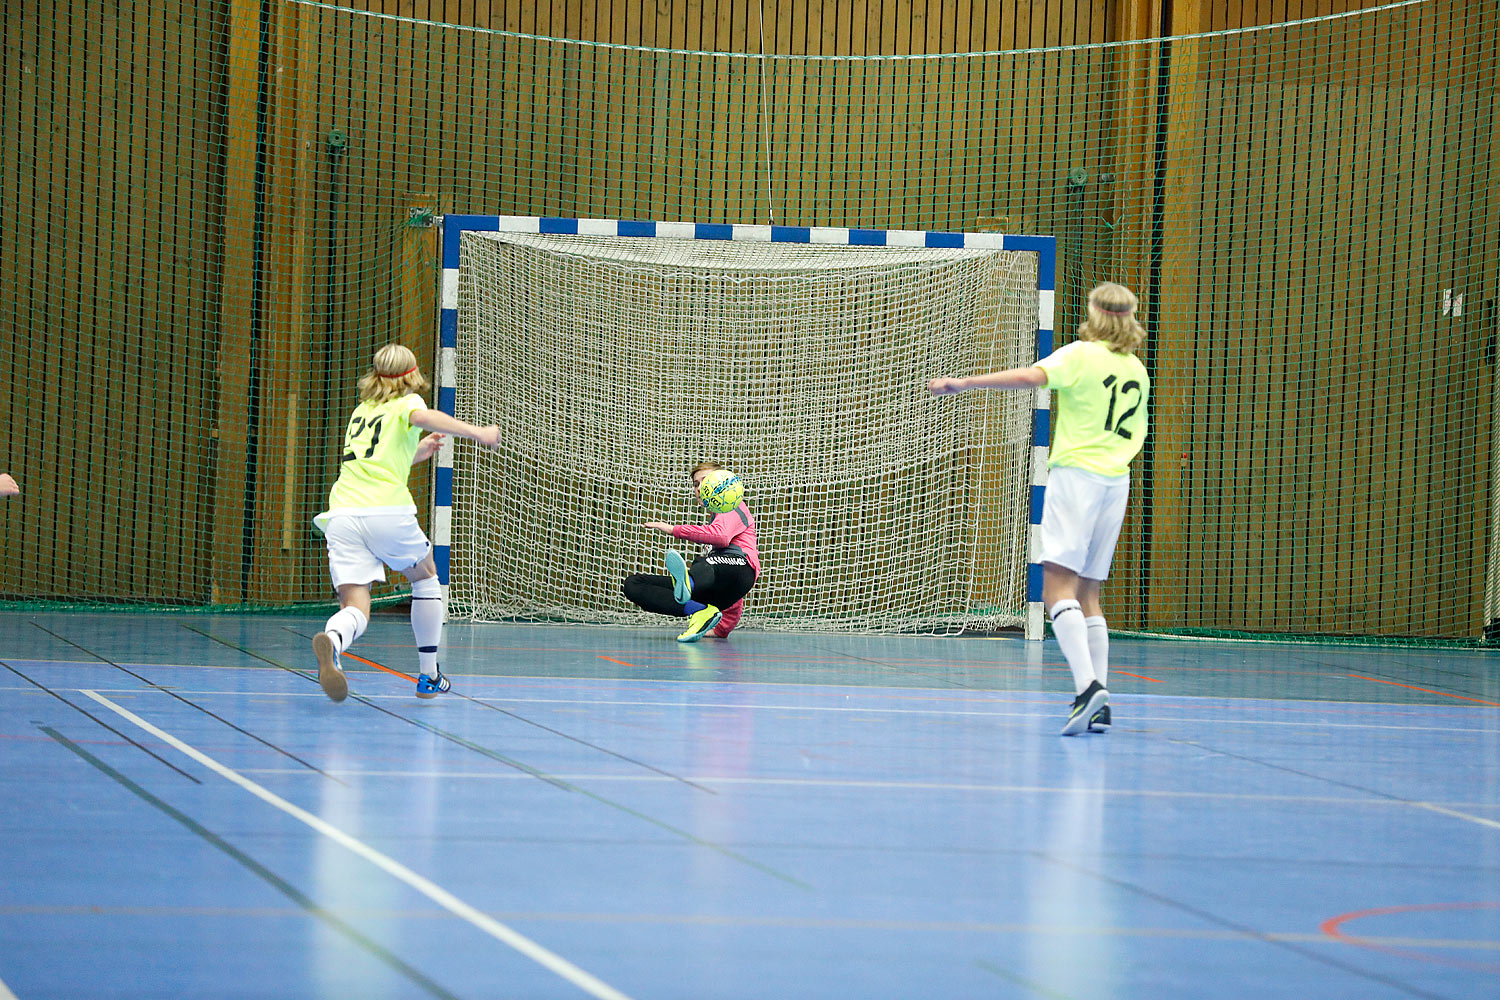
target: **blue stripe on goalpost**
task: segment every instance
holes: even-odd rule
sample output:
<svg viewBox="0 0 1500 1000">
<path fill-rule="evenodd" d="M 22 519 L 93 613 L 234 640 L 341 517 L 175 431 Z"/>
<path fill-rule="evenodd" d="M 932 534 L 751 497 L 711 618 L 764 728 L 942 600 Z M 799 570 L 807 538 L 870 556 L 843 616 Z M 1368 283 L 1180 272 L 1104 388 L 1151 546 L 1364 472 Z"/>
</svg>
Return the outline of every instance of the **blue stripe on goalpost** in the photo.
<svg viewBox="0 0 1500 1000">
<path fill-rule="evenodd" d="M 464 232 L 499 232 L 640 237 L 867 246 L 998 249 L 1037 254 L 1038 328 L 1036 332 L 1036 359 L 1052 352 L 1055 305 L 1056 239 L 1049 236 L 730 224 L 586 219 L 521 216 L 447 215 L 442 219 L 442 273 L 438 375 L 438 407 L 444 412 L 456 416 L 457 295 L 461 237 Z M 1047 472 L 1050 394 L 1044 387 L 1035 393 L 1032 438 L 1026 638 L 1043 638 L 1042 571 L 1036 559 Z M 446 595 L 449 582 L 452 512 L 452 438 L 438 452 L 432 530 L 438 574 Z"/>
</svg>

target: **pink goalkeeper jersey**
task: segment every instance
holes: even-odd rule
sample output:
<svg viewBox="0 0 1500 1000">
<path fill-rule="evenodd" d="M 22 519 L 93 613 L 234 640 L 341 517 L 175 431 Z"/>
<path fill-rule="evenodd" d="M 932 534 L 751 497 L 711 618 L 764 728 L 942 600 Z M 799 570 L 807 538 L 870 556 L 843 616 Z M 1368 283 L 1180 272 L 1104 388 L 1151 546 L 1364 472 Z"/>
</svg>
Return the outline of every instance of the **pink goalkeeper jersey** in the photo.
<svg viewBox="0 0 1500 1000">
<path fill-rule="evenodd" d="M 672 528 L 673 536 L 680 539 L 709 546 L 713 549 L 742 553 L 758 577 L 761 571 L 754 518 L 743 503 L 731 511 L 716 514 L 710 522 L 702 525 L 677 525 Z"/>
</svg>

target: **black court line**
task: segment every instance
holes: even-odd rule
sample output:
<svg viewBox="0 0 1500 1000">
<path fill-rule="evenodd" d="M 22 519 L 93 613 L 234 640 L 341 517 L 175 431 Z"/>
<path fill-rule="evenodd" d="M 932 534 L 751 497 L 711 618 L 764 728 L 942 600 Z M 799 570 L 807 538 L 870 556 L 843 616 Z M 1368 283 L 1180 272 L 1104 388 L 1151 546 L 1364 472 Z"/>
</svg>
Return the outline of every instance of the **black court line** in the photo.
<svg viewBox="0 0 1500 1000">
<path fill-rule="evenodd" d="M 479 744 L 430 724 L 393 712 L 355 693 L 348 698 L 392 718 L 410 724 L 554 786 L 560 790 L 576 793 L 666 831 L 691 843 L 714 851 L 791 885 L 811 891 L 813 887 L 800 879 L 764 864 L 725 846 L 703 838 L 563 779 L 559 778 Z M 317 684 L 316 679 L 303 672 L 210 633 L 179 623 L 198 634 L 279 668 L 306 678 Z"/>
<path fill-rule="evenodd" d="M 604 747 L 533 720 L 513 711 L 493 704 L 477 697 L 459 692 L 449 692 L 447 696 L 464 700 L 507 716 L 516 721 L 526 724 L 577 744 L 679 782 L 709 794 L 718 795 L 717 791 L 686 778 L 630 756 Z M 301 638 L 311 640 L 313 636 L 305 634 L 283 624 L 283 629 Z"/>
<path fill-rule="evenodd" d="M 484 708 L 500 713 L 513 719 L 602 753 L 616 758 L 712 795 L 719 794 L 716 790 L 648 763 L 569 734 L 523 716 L 515 712 L 470 695 L 461 694 L 458 696 Z"/>
<path fill-rule="evenodd" d="M 1377 663 L 1371 657 L 1351 662 L 1341 662 L 1317 653 L 1294 654 L 1290 659 L 1309 663 L 1327 673 L 1318 675 L 1339 678 L 1347 678 L 1349 671 L 1354 669 L 1371 676 L 1401 684 L 1412 684 L 1410 675 Z M 1470 697 L 1477 698 L 1496 697 L 1494 690 L 1475 690 L 1483 680 L 1473 672 L 1467 672 L 1437 664 L 1425 664 L 1421 667 L 1424 676 L 1420 679 L 1438 689 L 1439 693 L 1457 697 Z M 1429 680 L 1426 675 L 1440 675 L 1442 680 Z M 1441 691 L 1446 686 L 1451 690 Z"/>
<path fill-rule="evenodd" d="M 130 737 L 111 726 L 85 709 L 73 703 L 63 696 L 23 673 L 8 663 L 0 660 L 0 665 L 34 686 L 47 693 L 87 717 L 95 723 L 187 779 L 196 784 L 202 784 L 201 780 L 171 763 Z"/>
<path fill-rule="evenodd" d="M 176 623 L 187 630 L 203 637 L 300 677 L 316 685 L 319 683 L 316 675 L 307 671 L 298 669 L 256 653 L 238 644 L 184 622 Z"/>
<path fill-rule="evenodd" d="M 351 692 L 348 698 L 389 717 L 425 730 L 441 738 L 473 751 L 497 762 L 565 790 L 570 790 L 566 782 L 554 778 L 528 765 L 435 726 L 400 714 L 385 708 L 362 696 Z M 181 622 L 184 628 L 283 670 L 304 678 L 313 684 L 318 685 L 316 676 L 285 664 L 233 642 Z"/>
<path fill-rule="evenodd" d="M 1446 996 L 1427 992 L 1419 988 L 1319 953 L 1291 942 L 1278 940 L 1182 902 L 1108 875 L 1075 867 L 1062 859 L 1038 852 L 1037 856 L 1067 868 L 1082 872 L 1234 930 L 1247 934 L 1265 943 L 1274 945 L 1353 974 L 1429 1000 L 1452 1000 Z M 1379 800 L 1416 807 L 1417 803 L 1410 799 L 1376 789 L 1207 745 L 1198 740 L 1167 740 L 1172 743 L 1193 747 L 1217 755 L 1364 794 Z"/>
<path fill-rule="evenodd" d="M 296 755 L 226 719 L 201 705 L 151 681 L 140 674 L 80 644 L 68 639 L 32 620 L 32 625 L 60 641 L 90 655 L 111 666 L 133 677 L 152 688 L 173 698 L 213 718 L 228 727 L 252 739 L 315 772 L 342 785 L 348 784 Z"/>
<path fill-rule="evenodd" d="M 950 689 L 955 690 L 990 690 L 947 677 L 942 677 L 931 671 L 907 668 L 884 660 L 833 649 L 810 642 L 808 647 L 837 657 L 874 665 L 897 675 L 931 682 L 936 690 Z M 991 664 L 971 661 L 951 664 L 949 668 L 958 667 L 968 670 L 992 669 Z"/>
<path fill-rule="evenodd" d="M 1306 959 L 1336 968 L 1347 973 L 1426 1000 L 1453 1000 L 1449 996 L 1431 993 L 1401 981 L 1321 953 L 1317 950 L 1275 937 L 1134 883 L 1077 865 L 1066 859 L 1041 851 L 1028 852 L 1035 858 L 1112 885 L 1191 915 L 1259 942 L 1292 952 Z"/>
<path fill-rule="evenodd" d="M 1414 800 L 1350 782 L 1320 775 L 1246 755 L 1220 749 L 1197 740 L 1180 740 L 1172 739 L 1167 742 L 1194 747 L 1221 756 L 1253 764 L 1340 788 L 1362 793 L 1372 797 L 1399 804 L 1416 807 L 1418 803 Z"/>
<path fill-rule="evenodd" d="M 247 854 L 187 815 L 149 792 L 51 727 L 39 726 L 41 731 L 153 807 L 179 823 L 211 845 L 224 853 L 297 905 L 308 914 L 321 920 L 367 952 L 433 996 L 449 1000 L 460 1000 L 456 995 L 446 990 L 381 945 L 315 902 L 292 885 Z"/>
</svg>

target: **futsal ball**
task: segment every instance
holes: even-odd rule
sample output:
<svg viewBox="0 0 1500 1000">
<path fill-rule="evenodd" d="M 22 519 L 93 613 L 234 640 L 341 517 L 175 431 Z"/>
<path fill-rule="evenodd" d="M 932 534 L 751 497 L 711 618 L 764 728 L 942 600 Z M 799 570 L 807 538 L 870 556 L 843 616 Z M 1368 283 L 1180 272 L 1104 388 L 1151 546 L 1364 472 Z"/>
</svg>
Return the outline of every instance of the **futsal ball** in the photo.
<svg viewBox="0 0 1500 1000">
<path fill-rule="evenodd" d="M 704 475 L 699 485 L 699 494 L 702 502 L 707 509 L 716 513 L 728 512 L 735 509 L 743 498 L 744 489 L 739 477 L 733 473 L 725 470 L 711 470 Z"/>
</svg>

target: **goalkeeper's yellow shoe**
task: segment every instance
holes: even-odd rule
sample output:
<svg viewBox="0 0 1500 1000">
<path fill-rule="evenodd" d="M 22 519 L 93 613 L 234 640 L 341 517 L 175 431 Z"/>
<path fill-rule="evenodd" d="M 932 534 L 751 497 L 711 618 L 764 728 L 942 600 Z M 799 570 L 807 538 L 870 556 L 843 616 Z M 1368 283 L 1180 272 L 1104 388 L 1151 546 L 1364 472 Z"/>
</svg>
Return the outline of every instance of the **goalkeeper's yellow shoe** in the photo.
<svg viewBox="0 0 1500 1000">
<path fill-rule="evenodd" d="M 690 616 L 687 630 L 677 637 L 677 641 L 683 643 L 696 642 L 713 629 L 719 622 L 722 616 L 721 610 L 709 604 L 701 610 Z"/>
</svg>

